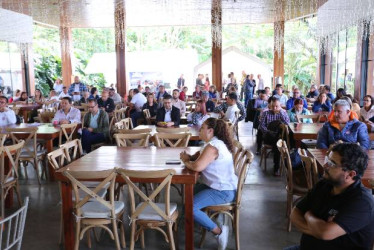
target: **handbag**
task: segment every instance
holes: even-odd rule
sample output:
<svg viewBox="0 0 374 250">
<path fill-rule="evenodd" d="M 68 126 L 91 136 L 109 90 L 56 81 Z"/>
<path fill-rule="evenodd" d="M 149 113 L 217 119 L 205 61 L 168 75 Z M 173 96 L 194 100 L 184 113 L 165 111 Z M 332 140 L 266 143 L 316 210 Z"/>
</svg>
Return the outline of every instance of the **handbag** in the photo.
<svg viewBox="0 0 374 250">
<path fill-rule="evenodd" d="M 293 171 L 294 170 L 298 170 L 302 168 L 303 168 L 303 164 L 299 153 L 297 149 L 291 149 L 290 152 L 290 158 Z"/>
</svg>

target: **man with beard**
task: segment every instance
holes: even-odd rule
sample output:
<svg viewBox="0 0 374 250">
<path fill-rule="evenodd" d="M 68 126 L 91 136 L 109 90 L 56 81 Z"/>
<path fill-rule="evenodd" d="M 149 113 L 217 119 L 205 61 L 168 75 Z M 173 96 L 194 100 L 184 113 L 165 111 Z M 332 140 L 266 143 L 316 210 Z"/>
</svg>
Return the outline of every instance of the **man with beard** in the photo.
<svg viewBox="0 0 374 250">
<path fill-rule="evenodd" d="M 324 169 L 323 179 L 317 183 L 313 189 L 300 201 L 292 211 L 291 216 L 291 220 L 295 227 L 303 233 L 301 239 L 300 246 L 292 247 L 286 249 L 301 249 L 299 250 L 316 249 L 321 250 L 325 249 L 332 250 L 337 249 L 341 250 L 346 249 L 372 249 L 374 237 L 374 201 L 371 192 L 362 185 L 361 180 L 368 163 L 368 157 L 365 151 L 358 145 L 354 143 L 342 143 L 334 146 L 326 159 L 326 163 Z"/>
</svg>

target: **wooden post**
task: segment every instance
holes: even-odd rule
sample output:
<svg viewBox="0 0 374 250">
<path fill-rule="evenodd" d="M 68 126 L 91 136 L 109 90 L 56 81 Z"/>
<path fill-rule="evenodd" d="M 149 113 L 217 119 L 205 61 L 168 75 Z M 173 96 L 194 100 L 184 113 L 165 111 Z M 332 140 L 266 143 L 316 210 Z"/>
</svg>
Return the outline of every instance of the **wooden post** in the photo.
<svg viewBox="0 0 374 250">
<path fill-rule="evenodd" d="M 116 63 L 117 67 L 116 71 L 117 87 L 117 91 L 121 96 L 125 96 L 128 91 L 129 87 L 126 77 L 126 67 L 125 60 L 126 56 L 125 45 L 125 39 L 126 35 L 125 28 L 125 20 L 126 16 L 125 9 L 125 5 L 123 0 L 116 0 L 115 17 L 115 39 L 116 43 L 115 47 L 116 55 Z"/>
<path fill-rule="evenodd" d="M 274 68 L 273 75 L 273 87 L 275 87 L 276 83 L 276 77 L 281 77 L 282 81 L 282 85 L 284 85 L 284 26 L 284 21 L 282 21 L 274 23 L 274 59 L 273 64 Z M 280 51 L 277 51 L 276 46 L 277 48 L 277 43 L 281 43 L 280 46 Z M 276 35 L 277 33 L 278 37 Z"/>
<path fill-rule="evenodd" d="M 367 82 L 366 93 L 367 94 L 373 95 L 374 91 L 374 80 L 373 76 L 374 72 L 374 35 L 371 34 L 369 38 L 369 43 L 368 60 L 367 78 Z M 363 98 L 363 97 L 364 96 L 360 97 Z"/>
<path fill-rule="evenodd" d="M 62 26 L 60 28 L 60 33 L 61 53 L 62 74 L 62 79 L 64 86 L 65 86 L 69 87 L 71 83 L 72 73 L 71 53 L 72 51 L 72 37 L 71 28 Z"/>
<path fill-rule="evenodd" d="M 211 15 L 212 31 L 212 82 L 216 87 L 218 91 L 222 91 L 222 0 L 213 0 L 212 3 Z M 221 39 L 218 42 L 215 38 Z"/>
<path fill-rule="evenodd" d="M 22 73 L 23 84 L 24 90 L 28 90 L 28 94 L 30 95 L 34 95 L 35 89 L 35 80 L 34 69 L 33 52 L 32 45 L 30 44 L 24 44 L 21 46 L 25 46 L 23 53 L 21 50 L 21 57 L 22 69 L 23 75 Z"/>
</svg>

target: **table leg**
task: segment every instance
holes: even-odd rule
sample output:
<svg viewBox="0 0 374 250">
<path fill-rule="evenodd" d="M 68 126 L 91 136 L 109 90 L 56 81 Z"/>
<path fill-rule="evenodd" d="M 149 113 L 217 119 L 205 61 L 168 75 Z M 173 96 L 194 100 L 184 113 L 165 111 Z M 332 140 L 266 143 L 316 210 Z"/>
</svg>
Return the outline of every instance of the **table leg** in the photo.
<svg viewBox="0 0 374 250">
<path fill-rule="evenodd" d="M 47 153 L 49 153 L 53 151 L 53 139 L 51 140 L 47 140 L 45 141 L 45 145 Z M 50 181 L 54 181 L 55 179 L 54 175 L 54 171 L 55 171 L 51 165 L 51 163 L 50 165 L 48 160 L 47 163 L 47 164 L 49 172 L 49 177 Z"/>
<path fill-rule="evenodd" d="M 11 188 L 8 192 L 8 193 L 5 200 L 5 208 L 12 208 L 13 204 L 13 188 Z M 12 165 L 11 167 L 9 159 L 8 157 L 4 157 L 4 163 L 5 169 L 5 173 L 8 173 L 9 169 L 11 169 Z"/>
<path fill-rule="evenodd" d="M 24 123 L 27 123 L 28 121 L 28 111 L 27 110 L 23 110 L 22 113 L 22 115 L 24 119 Z"/>
<path fill-rule="evenodd" d="M 193 189 L 194 185 L 192 184 L 186 184 L 185 187 L 184 191 L 185 203 L 185 249 L 188 250 L 193 250 L 194 248 L 194 236 L 193 238 L 194 230 L 193 207 Z"/>
<path fill-rule="evenodd" d="M 72 187 L 70 183 L 66 183 L 62 182 L 61 185 L 62 206 L 63 220 L 63 224 L 64 242 L 65 250 L 73 250 L 74 248 L 74 240 L 75 242 L 74 233 L 74 220 L 72 212 L 72 206 L 73 208 L 72 199 Z"/>
</svg>

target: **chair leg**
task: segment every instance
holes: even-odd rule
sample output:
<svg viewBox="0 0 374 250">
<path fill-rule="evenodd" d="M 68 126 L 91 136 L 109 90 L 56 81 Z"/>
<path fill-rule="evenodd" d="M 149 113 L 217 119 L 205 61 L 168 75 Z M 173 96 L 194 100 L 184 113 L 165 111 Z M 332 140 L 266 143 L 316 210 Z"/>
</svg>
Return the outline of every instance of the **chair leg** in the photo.
<svg viewBox="0 0 374 250">
<path fill-rule="evenodd" d="M 78 221 L 76 225 L 76 229 L 75 244 L 74 249 L 77 250 L 79 250 L 80 237 L 79 237 L 80 235 L 81 221 Z"/>
<path fill-rule="evenodd" d="M 144 228 L 141 228 L 141 230 L 142 230 L 140 234 L 141 248 L 144 249 L 145 249 L 145 241 L 144 232 Z"/>
<path fill-rule="evenodd" d="M 91 231 L 93 230 L 89 229 L 91 230 L 88 230 L 86 234 L 87 234 L 87 242 L 88 248 L 92 249 L 90 248 L 92 248 L 91 235 Z"/>
<path fill-rule="evenodd" d="M 120 250 L 121 249 L 120 245 L 118 232 L 117 223 L 115 219 L 113 219 L 112 222 L 113 230 L 114 238 L 117 250 Z"/>
<path fill-rule="evenodd" d="M 22 206 L 22 202 L 20 193 L 18 181 L 17 181 L 16 185 L 14 187 L 16 194 L 19 206 L 20 207 Z"/>
<path fill-rule="evenodd" d="M 130 250 L 134 250 L 135 241 L 135 237 L 136 223 L 134 220 L 131 224 L 131 237 L 130 246 Z"/>
<path fill-rule="evenodd" d="M 204 240 L 205 242 L 206 232 L 207 230 L 204 228 L 202 228 L 201 239 L 200 238 L 199 248 L 202 248 L 203 246 Z"/>
<path fill-rule="evenodd" d="M 170 247 L 171 250 L 175 250 L 175 246 L 172 227 L 173 226 L 172 223 L 167 223 L 168 235 Z"/>
<path fill-rule="evenodd" d="M 27 162 L 23 161 L 22 164 L 23 165 L 25 174 L 26 180 L 28 180 L 27 165 L 26 163 L 28 162 L 26 161 Z"/>
<path fill-rule="evenodd" d="M 122 221 L 119 222 L 120 226 L 120 239 L 122 248 L 126 248 L 125 232 L 124 226 Z"/>
<path fill-rule="evenodd" d="M 64 240 L 64 236 L 63 223 L 63 211 L 62 206 L 61 204 L 61 208 L 60 223 L 60 236 L 59 243 L 60 245 L 63 244 Z"/>
<path fill-rule="evenodd" d="M 239 221 L 239 210 L 236 210 L 234 218 L 235 237 L 236 249 L 239 250 L 240 250 L 240 242 L 239 238 L 240 234 L 239 223 L 240 219 Z"/>
<path fill-rule="evenodd" d="M 39 173 L 38 168 L 38 161 L 35 157 L 34 162 L 34 167 L 35 171 L 38 181 L 39 185 L 41 185 L 41 182 Z"/>
<path fill-rule="evenodd" d="M 288 220 L 287 227 L 287 231 L 290 232 L 291 230 L 291 221 L 290 216 L 293 205 L 293 195 L 291 194 L 287 194 L 287 216 Z"/>
</svg>

